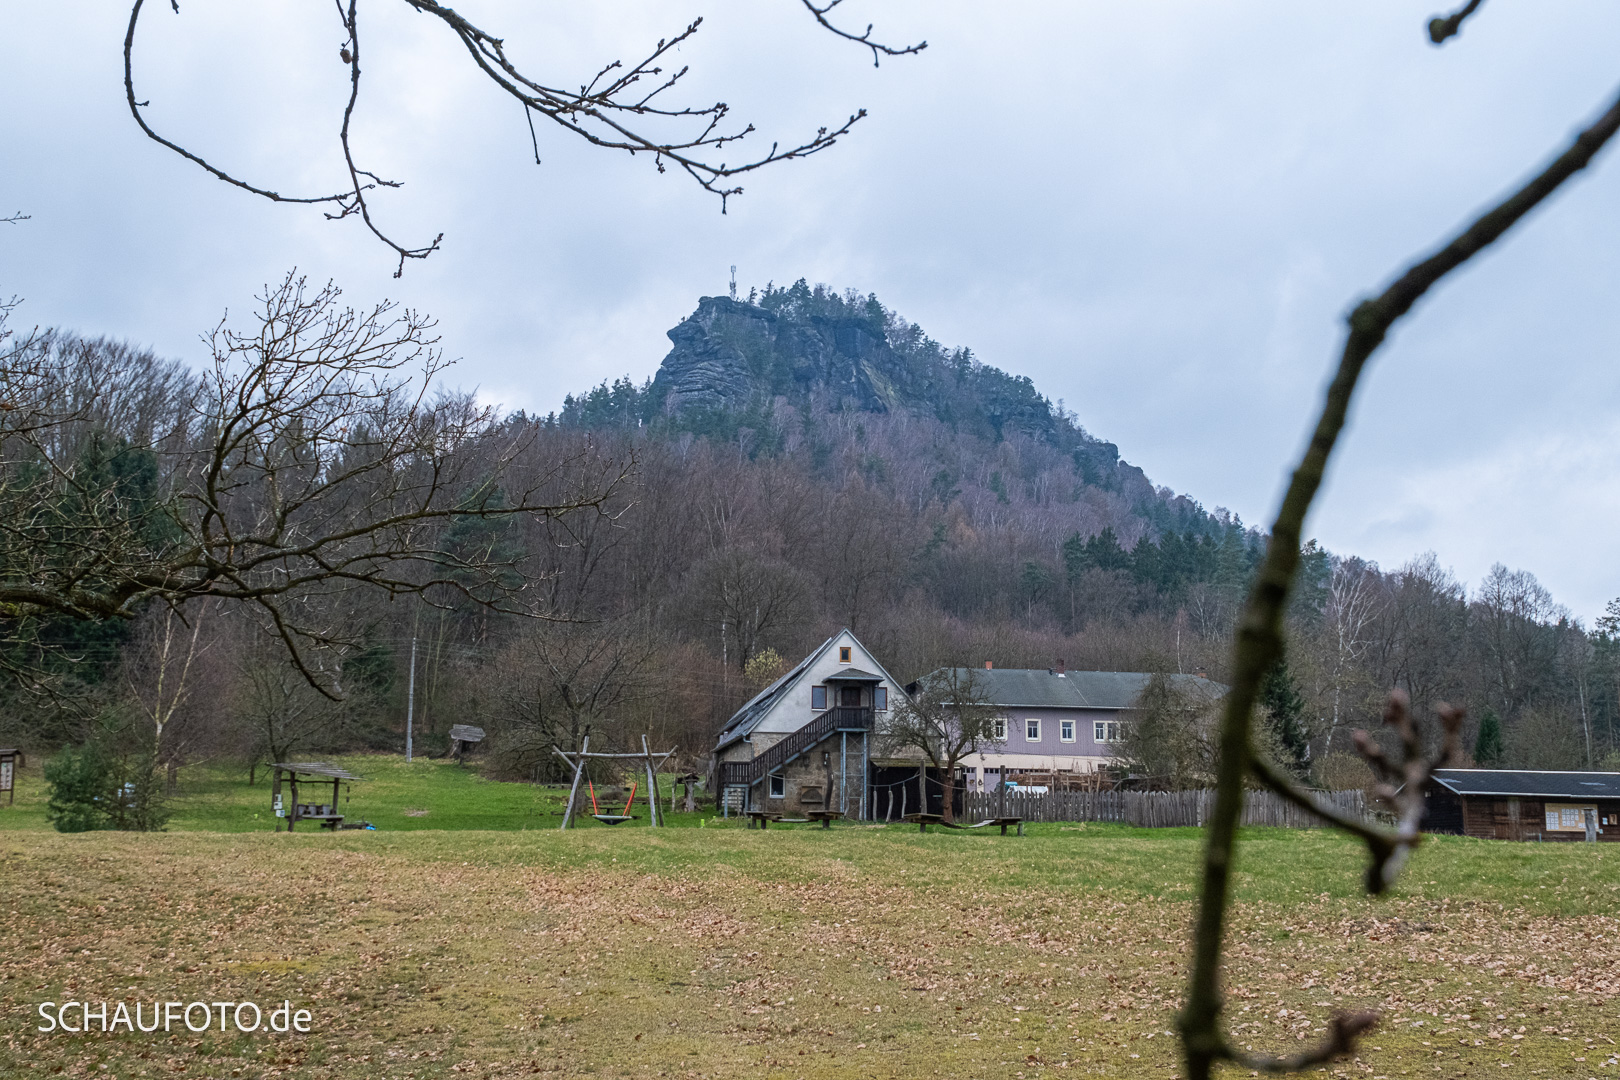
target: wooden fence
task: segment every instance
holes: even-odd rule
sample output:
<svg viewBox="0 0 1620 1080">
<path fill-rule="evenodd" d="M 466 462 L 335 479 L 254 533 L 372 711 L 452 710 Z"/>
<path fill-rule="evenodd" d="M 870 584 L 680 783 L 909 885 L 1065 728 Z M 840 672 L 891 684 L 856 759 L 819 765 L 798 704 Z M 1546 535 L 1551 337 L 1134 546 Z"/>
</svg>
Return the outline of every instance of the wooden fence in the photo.
<svg viewBox="0 0 1620 1080">
<path fill-rule="evenodd" d="M 1211 789 L 1176 792 L 1106 791 L 1094 792 L 1005 793 L 1004 814 L 1033 822 L 1066 822 L 1099 821 L 1124 823 L 1140 827 L 1202 826 L 1214 807 L 1215 794 Z M 1246 792 L 1242 825 L 1305 828 L 1322 826 L 1322 819 L 1267 791 Z M 1002 796 L 996 792 L 966 792 L 963 797 L 964 819 L 975 820 L 1000 816 Z M 1316 792 L 1316 799 L 1342 812 L 1368 816 L 1362 790 Z"/>
</svg>

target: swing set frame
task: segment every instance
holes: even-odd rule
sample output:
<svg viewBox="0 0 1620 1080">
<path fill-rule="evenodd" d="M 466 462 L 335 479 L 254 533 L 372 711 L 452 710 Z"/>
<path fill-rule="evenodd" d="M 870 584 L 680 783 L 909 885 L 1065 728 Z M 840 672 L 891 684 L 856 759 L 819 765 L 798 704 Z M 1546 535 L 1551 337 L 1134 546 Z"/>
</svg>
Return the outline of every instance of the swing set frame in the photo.
<svg viewBox="0 0 1620 1080">
<path fill-rule="evenodd" d="M 580 751 L 569 752 L 554 746 L 554 752 L 575 768 L 561 828 L 565 830 L 574 824 L 574 813 L 581 779 L 589 759 L 641 759 L 645 770 L 648 786 L 645 797 L 649 808 L 649 827 L 663 827 L 666 823 L 659 806 L 657 770 L 679 751 L 677 747 L 657 756 L 650 750 L 647 735 L 641 737 L 643 749 L 641 753 L 589 753 L 590 734 L 584 734 Z M 597 805 L 593 785 L 589 779 L 585 777 L 592 805 L 592 816 L 605 825 L 615 825 L 634 818 L 630 814 L 638 781 L 634 782 L 623 814 L 601 814 Z"/>
</svg>

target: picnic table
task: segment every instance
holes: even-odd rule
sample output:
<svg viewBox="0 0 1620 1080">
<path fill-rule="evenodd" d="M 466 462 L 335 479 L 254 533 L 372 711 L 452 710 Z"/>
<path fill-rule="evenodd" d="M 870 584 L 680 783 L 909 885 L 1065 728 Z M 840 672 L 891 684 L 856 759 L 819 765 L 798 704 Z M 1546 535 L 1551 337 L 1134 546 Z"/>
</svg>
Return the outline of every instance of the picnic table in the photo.
<svg viewBox="0 0 1620 1080">
<path fill-rule="evenodd" d="M 294 821 L 316 821 L 321 827 L 336 830 L 344 820 L 344 815 L 335 812 L 335 806 L 328 804 L 295 804 L 296 810 Z"/>
<path fill-rule="evenodd" d="M 806 815 L 809 821 L 819 821 L 824 829 L 828 829 L 833 820 L 841 819 L 843 815 L 842 811 L 820 810 L 810 810 Z"/>
<path fill-rule="evenodd" d="M 345 815 L 337 812 L 340 784 L 364 779 L 340 767 L 324 762 L 305 762 L 283 763 L 272 763 L 272 808 L 278 832 L 284 819 L 290 833 L 298 821 L 314 821 L 322 827 L 335 831 L 343 825 Z M 328 781 L 331 785 L 331 803 L 312 803 L 299 800 L 299 786 L 302 782 L 307 787 L 317 784 L 324 786 Z M 285 809 L 282 799 L 283 781 L 291 785 L 290 798 Z"/>
</svg>

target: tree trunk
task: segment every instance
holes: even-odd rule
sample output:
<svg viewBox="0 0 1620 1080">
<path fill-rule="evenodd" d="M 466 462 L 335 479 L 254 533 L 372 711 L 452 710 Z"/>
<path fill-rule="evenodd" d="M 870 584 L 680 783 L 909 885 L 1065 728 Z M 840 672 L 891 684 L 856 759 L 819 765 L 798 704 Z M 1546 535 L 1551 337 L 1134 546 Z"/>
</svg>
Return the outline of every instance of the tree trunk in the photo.
<svg viewBox="0 0 1620 1080">
<path fill-rule="evenodd" d="M 942 770 L 943 776 L 942 780 L 943 796 L 942 814 L 945 821 L 954 823 L 953 802 L 955 780 L 954 767 Z"/>
</svg>

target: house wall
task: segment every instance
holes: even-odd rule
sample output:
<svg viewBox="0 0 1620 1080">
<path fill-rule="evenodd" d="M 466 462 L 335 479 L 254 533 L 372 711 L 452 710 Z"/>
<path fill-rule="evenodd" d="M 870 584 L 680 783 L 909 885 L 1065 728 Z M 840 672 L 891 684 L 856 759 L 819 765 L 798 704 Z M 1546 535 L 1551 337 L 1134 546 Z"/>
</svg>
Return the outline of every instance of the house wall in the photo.
<svg viewBox="0 0 1620 1080">
<path fill-rule="evenodd" d="M 1113 758 L 1114 743 L 1095 739 L 1095 722 L 1120 722 L 1126 718 L 1126 710 L 1053 707 L 1009 707 L 1005 713 L 1008 737 L 1005 741 L 987 742 L 980 751 L 962 761 L 976 785 L 983 782 L 985 772 L 996 773 L 1003 769 L 1011 771 L 1059 771 L 1090 772 L 1108 764 Z M 1075 729 L 1073 742 L 1061 741 L 1063 720 L 1073 720 Z M 1034 740 L 1027 739 L 1026 720 L 1039 720 L 1039 738 Z"/>
<path fill-rule="evenodd" d="M 1595 807 L 1598 818 L 1597 842 L 1620 842 L 1620 800 L 1589 800 L 1465 795 L 1460 797 L 1439 786 L 1425 795 L 1429 815 L 1424 825 L 1427 831 L 1471 836 L 1476 838 L 1544 842 L 1585 842 L 1585 826 L 1567 827 L 1561 821 L 1558 827 L 1548 828 L 1547 813 L 1565 808 Z"/>
<path fill-rule="evenodd" d="M 1584 824 L 1570 828 L 1559 812 L 1566 808 L 1596 808 L 1598 821 L 1597 842 L 1620 842 L 1620 800 L 1541 799 L 1527 798 L 1514 799 L 1489 796 L 1463 796 L 1461 800 L 1465 835 L 1489 839 L 1534 840 L 1545 842 L 1586 842 Z M 1549 828 L 1547 817 L 1550 810 L 1560 823 Z"/>
<path fill-rule="evenodd" d="M 784 795 L 777 799 L 770 796 L 771 785 L 768 776 L 753 791 L 753 808 L 795 816 L 811 810 L 838 809 L 854 819 L 860 812 L 865 764 L 861 734 L 848 733 L 847 745 L 842 732 L 824 740 L 809 751 L 785 765 L 779 773 L 783 778 Z"/>
<path fill-rule="evenodd" d="M 812 710 L 811 687 L 824 683 L 826 678 L 847 667 L 852 667 L 878 675 L 883 674 L 883 666 L 847 631 L 841 633 L 755 728 L 750 737 L 756 741 L 756 749 L 747 756 L 752 756 L 764 748 L 761 736 L 775 734 L 779 736 L 796 730 L 808 723 L 820 710 Z M 891 710 L 900 688 L 886 679 L 879 685 L 886 688 Z M 848 662 L 840 661 L 840 648 L 848 648 L 852 651 Z M 867 687 L 864 702 L 871 705 L 871 689 Z M 877 714 L 877 722 L 881 727 L 886 713 Z M 829 700 L 829 705 L 836 705 L 835 701 Z"/>
<path fill-rule="evenodd" d="M 1465 831 L 1461 802 L 1454 792 L 1437 784 L 1432 784 L 1425 793 L 1426 814 L 1423 824 L 1425 831 L 1442 834 L 1460 835 Z"/>
</svg>

